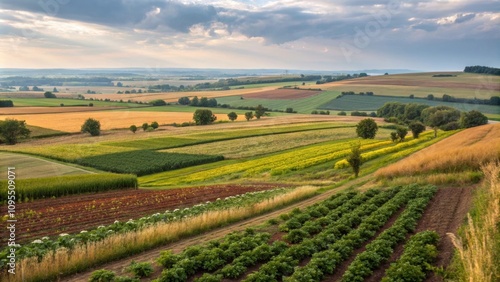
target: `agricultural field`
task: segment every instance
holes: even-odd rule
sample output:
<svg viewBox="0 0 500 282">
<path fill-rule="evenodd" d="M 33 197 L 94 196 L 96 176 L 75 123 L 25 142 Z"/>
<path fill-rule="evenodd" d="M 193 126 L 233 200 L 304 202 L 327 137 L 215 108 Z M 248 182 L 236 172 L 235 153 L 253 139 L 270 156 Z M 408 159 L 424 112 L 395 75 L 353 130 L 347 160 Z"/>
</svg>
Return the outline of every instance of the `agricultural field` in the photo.
<svg viewBox="0 0 500 282">
<path fill-rule="evenodd" d="M 143 104 L 132 103 L 123 102 L 115 102 L 97 101 L 93 95 L 87 95 L 86 100 L 75 99 L 61 98 L 43 98 L 43 93 L 41 93 L 40 98 L 18 98 L 6 97 L 14 103 L 14 108 L 18 107 L 50 107 L 63 108 L 59 105 L 64 104 L 64 106 L 73 107 L 81 107 L 86 110 L 90 110 L 94 107 L 107 107 L 111 108 L 115 107 L 124 108 L 128 108 L 143 107 Z M 88 107 L 89 103 L 93 103 L 93 107 Z M 13 109 L 1 109 L 4 110 L 9 110 L 14 111 Z M 89 100 L 90 98 L 94 98 L 94 100 Z M 122 98 L 118 98 L 117 101 L 118 101 Z M 50 109 L 44 109 L 48 111 Z M 29 109 L 34 110 L 34 108 Z"/>
<path fill-rule="evenodd" d="M 399 96 L 408 96 L 412 93 L 416 97 L 426 98 L 428 94 L 432 94 L 436 97 L 440 97 L 444 94 L 452 95 L 457 98 L 469 98 L 488 99 L 493 96 L 500 96 L 500 80 L 498 76 L 458 72 L 432 72 L 430 73 L 422 73 L 400 74 L 381 76 L 373 76 L 335 82 L 321 85 L 323 89 L 331 90 L 341 92 L 345 91 L 366 92 L 370 91 L 380 95 Z M 438 74 L 447 74 L 456 75 L 456 77 L 432 77 Z"/>
<path fill-rule="evenodd" d="M 383 106 L 386 102 L 397 102 L 405 104 L 412 103 L 424 104 L 431 106 L 447 106 L 455 108 L 462 111 L 467 111 L 476 110 L 486 114 L 500 114 L 500 106 L 475 104 L 461 103 L 454 103 L 422 99 L 415 99 L 400 97 L 383 96 L 351 95 L 345 95 L 341 97 L 334 99 L 327 103 L 319 107 L 318 109 L 344 111 L 375 111 Z"/>
<path fill-rule="evenodd" d="M 84 169 L 69 165 L 25 155 L 0 152 L 0 167 L 5 168 L 14 162 L 16 166 L 16 172 L 19 177 L 24 179 L 56 176 L 85 174 L 93 173 Z"/>
<path fill-rule="evenodd" d="M 482 208 L 495 194 L 486 189 L 498 186 L 498 171 L 494 164 L 500 158 L 500 127 L 498 123 L 451 131 L 426 129 L 417 139 L 407 135 L 403 141 L 392 141 L 389 136 L 397 127 L 374 117 L 379 128 L 374 139 L 360 139 L 356 133 L 356 124 L 365 117 L 337 116 L 336 111 L 375 110 L 386 101 L 399 101 L 397 97 L 348 95 L 335 99 L 343 91 L 358 91 L 363 87 L 387 87 L 393 90 L 415 88 L 425 91 L 437 89 L 476 91 L 481 76 L 457 73 L 458 77 L 429 78 L 428 74 L 370 77 L 319 85 L 324 91 L 278 89 L 278 84 L 258 84 L 234 90 L 121 95 L 106 91 L 85 97 L 148 101 L 160 98 L 172 102 L 183 96 L 215 97 L 219 103 L 236 107 L 261 105 L 274 109 L 292 108 L 300 114 L 273 113 L 258 120 L 243 121 L 244 110 L 212 108 L 221 122 L 206 126 L 175 127 L 170 124 L 191 121 L 195 107 L 175 105 L 152 107 L 129 103 L 72 100 L 52 99 L 17 98 L 16 107 L 6 109 L 0 117 L 26 120 L 35 137 L 12 146 L 0 144 L 0 167 L 16 166 L 16 202 L 18 271 L 24 271 L 24 281 L 88 281 L 94 269 L 109 269 L 122 276 L 131 276 L 125 270 L 132 260 L 152 263 L 153 275 L 143 281 L 298 281 L 422 281 L 435 278 L 441 272 L 450 277 L 461 274 L 466 265 L 453 255 L 454 245 L 467 251 L 473 248 L 460 243 L 477 226 L 459 228 L 472 206 L 471 221 L 482 223 L 492 208 Z M 98 138 L 78 133 L 84 120 L 90 117 L 99 119 L 103 132 Z M 8 229 L 1 230 L 0 268 L 6 268 Z M 355 178 L 349 161 L 357 144 L 360 148 L 361 172 Z M 162 124 L 157 130 L 132 133 L 127 127 L 153 121 Z M 85 112 L 89 107 L 58 106 L 59 101 L 94 102 L 93 112 Z M 8 180 L 0 180 L 0 202 L 8 204 Z M 309 115 L 331 101 L 331 115 Z M 466 104 L 494 116 L 498 107 Z M 227 112 L 236 111 L 240 116 L 236 122 L 227 122 Z M 497 95 L 496 80 L 482 84 Z M 10 215 L 2 214 L 1 222 L 6 224 Z M 457 98 L 463 92 L 445 92 Z M 456 240 L 451 240 L 446 233 L 454 233 Z M 11 281 L 1 273 L 0 281 Z M 407 98 L 410 102 L 431 101 Z M 489 228 L 479 224 L 481 231 Z"/>
</svg>

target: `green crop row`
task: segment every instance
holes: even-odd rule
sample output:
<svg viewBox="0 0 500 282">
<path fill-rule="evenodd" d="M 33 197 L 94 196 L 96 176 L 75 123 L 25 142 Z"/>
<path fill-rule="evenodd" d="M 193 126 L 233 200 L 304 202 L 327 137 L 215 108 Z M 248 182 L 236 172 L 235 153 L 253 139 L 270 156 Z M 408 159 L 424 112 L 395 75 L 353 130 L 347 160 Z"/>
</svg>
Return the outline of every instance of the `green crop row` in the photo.
<svg viewBox="0 0 500 282">
<path fill-rule="evenodd" d="M 416 198 L 410 201 L 406 208 L 394 223 L 394 224 L 379 235 L 376 239 L 366 246 L 366 250 L 362 253 L 358 254 L 354 260 L 349 266 L 342 278 L 341 282 L 362 281 L 368 276 L 384 262 L 389 259 L 396 245 L 405 239 L 407 233 L 414 231 L 418 220 L 422 215 L 428 203 L 435 193 L 437 189 L 434 187 L 422 188 L 418 193 Z"/>
<path fill-rule="evenodd" d="M 167 153 L 145 150 L 139 150 L 137 151 L 131 151 L 95 156 L 83 158 L 77 161 L 79 164 L 92 167 L 98 169 L 113 172 L 135 174 L 139 176 L 176 169 L 223 160 L 223 156 L 173 153 Z"/>
<path fill-rule="evenodd" d="M 423 231 L 412 236 L 404 246 L 404 252 L 396 262 L 392 263 L 390 267 L 386 270 L 386 274 L 382 281 L 383 282 L 408 281 L 416 281 L 414 282 L 424 281 L 426 277 L 426 273 L 430 270 L 429 266 L 437 256 L 438 253 L 437 248 L 437 244 L 439 241 L 439 235 L 433 231 Z"/>
<path fill-rule="evenodd" d="M 7 201 L 8 191 L 15 187 L 15 193 L 16 201 L 25 201 L 44 198 L 58 197 L 73 194 L 78 194 L 92 192 L 99 192 L 103 191 L 127 188 L 136 188 L 138 184 L 136 176 L 130 175 L 122 175 L 105 173 L 103 174 L 97 174 L 75 175 L 51 177 L 30 179 L 6 180 L 0 181 L 0 202 Z"/>
</svg>

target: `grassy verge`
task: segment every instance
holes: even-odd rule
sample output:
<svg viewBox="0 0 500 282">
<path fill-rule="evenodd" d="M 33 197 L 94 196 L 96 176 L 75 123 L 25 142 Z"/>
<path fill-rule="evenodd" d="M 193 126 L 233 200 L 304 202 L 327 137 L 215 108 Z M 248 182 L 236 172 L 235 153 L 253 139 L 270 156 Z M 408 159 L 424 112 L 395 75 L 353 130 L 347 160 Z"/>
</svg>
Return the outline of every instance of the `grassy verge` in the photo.
<svg viewBox="0 0 500 282">
<path fill-rule="evenodd" d="M 462 229 L 459 236 L 449 233 L 453 243 L 457 250 L 457 254 L 451 267 L 449 275 L 454 277 L 454 281 L 487 282 L 500 281 L 500 242 L 499 222 L 500 214 L 500 163 L 496 163 L 491 163 L 482 166 L 482 170 L 485 175 L 485 180 L 483 185 L 477 192 L 475 199 L 473 208 L 469 214 L 467 223 Z"/>
</svg>

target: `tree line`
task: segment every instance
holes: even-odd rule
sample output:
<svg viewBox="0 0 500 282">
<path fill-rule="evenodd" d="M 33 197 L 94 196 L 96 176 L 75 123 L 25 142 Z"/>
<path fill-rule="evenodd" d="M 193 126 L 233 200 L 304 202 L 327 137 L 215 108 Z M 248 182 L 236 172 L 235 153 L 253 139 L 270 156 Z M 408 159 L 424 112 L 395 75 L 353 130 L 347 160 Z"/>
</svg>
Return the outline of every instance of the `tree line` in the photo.
<svg viewBox="0 0 500 282">
<path fill-rule="evenodd" d="M 475 65 L 477 66 L 466 66 L 463 72 L 470 73 L 489 74 L 496 75 L 500 75 L 500 68 L 496 68 L 484 66 Z"/>
</svg>

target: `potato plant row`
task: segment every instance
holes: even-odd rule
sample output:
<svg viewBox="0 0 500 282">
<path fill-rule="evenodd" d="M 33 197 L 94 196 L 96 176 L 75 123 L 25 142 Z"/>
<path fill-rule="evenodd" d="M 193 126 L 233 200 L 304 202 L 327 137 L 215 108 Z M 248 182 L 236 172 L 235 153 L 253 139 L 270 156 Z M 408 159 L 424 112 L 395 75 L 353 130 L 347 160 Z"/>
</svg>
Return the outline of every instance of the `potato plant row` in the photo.
<svg viewBox="0 0 500 282">
<path fill-rule="evenodd" d="M 192 154 L 170 153 L 145 150 L 138 150 L 136 151 L 129 151 L 103 155 L 87 157 L 77 160 L 79 164 L 110 172 L 125 173 L 134 174 L 138 176 L 146 175 L 166 171 L 218 161 L 225 159 L 219 155 L 204 155 Z"/>
<path fill-rule="evenodd" d="M 259 240 L 270 236 L 266 233 L 256 233 L 252 248 L 250 243 L 240 246 L 244 240 L 236 244 L 230 243 L 232 234 L 224 238 L 222 243 L 214 241 L 205 246 L 193 246 L 178 255 L 165 251 L 158 261 L 166 268 L 157 280 L 161 282 L 184 281 L 191 279 L 196 274 L 204 274 L 193 280 L 198 282 L 219 281 L 226 279 L 242 279 L 249 282 L 262 281 L 276 281 L 286 276 L 285 281 L 320 281 L 325 275 L 333 273 L 338 265 L 350 256 L 355 249 L 371 238 L 387 221 L 395 213 L 414 199 L 421 199 L 420 186 L 409 186 L 404 188 L 397 187 L 383 191 L 377 190 L 370 190 L 363 194 L 352 192 L 335 195 L 302 211 L 297 209 L 280 217 L 286 221 L 278 227 L 283 232 L 288 232 L 281 240 L 277 240 L 270 244 L 264 240 Z M 258 264 L 262 264 L 258 270 L 243 278 L 249 267 L 253 267 Z M 298 267 L 299 263 L 308 257 L 312 257 L 311 262 L 304 267 Z"/>
<path fill-rule="evenodd" d="M 341 281 L 345 282 L 356 281 L 362 281 L 367 277 L 384 262 L 389 259 L 396 245 L 405 239 L 407 233 L 414 231 L 418 220 L 422 215 L 424 210 L 436 191 L 436 187 L 427 187 L 421 189 L 418 193 L 416 198 L 410 201 L 406 208 L 392 226 L 380 234 L 376 239 L 366 246 L 366 251 L 357 255 L 355 259 L 350 265 L 344 274 Z"/>
<path fill-rule="evenodd" d="M 426 273 L 430 271 L 430 265 L 438 255 L 437 245 L 440 239 L 438 234 L 433 231 L 422 231 L 412 236 L 404 246 L 404 252 L 396 262 L 392 263 L 390 267 L 386 270 L 386 274 L 382 281 L 382 282 L 405 281 L 413 281 L 417 282 L 426 280 Z"/>
<path fill-rule="evenodd" d="M 231 196 L 224 199 L 219 199 L 213 202 L 209 202 L 198 204 L 190 208 L 178 209 L 171 211 L 168 210 L 163 213 L 156 213 L 150 216 L 146 216 L 138 219 L 125 222 L 116 221 L 112 224 L 105 226 L 100 226 L 91 230 L 83 230 L 79 233 L 73 234 L 60 234 L 60 236 L 52 239 L 47 237 L 40 238 L 30 243 L 18 246 L 16 252 L 16 258 L 20 259 L 32 257 L 36 257 L 40 260 L 45 256 L 50 254 L 62 248 L 72 249 L 79 245 L 100 241 L 110 236 L 117 234 L 123 234 L 129 232 L 135 232 L 153 225 L 162 223 L 180 221 L 187 218 L 203 214 L 211 211 L 228 209 L 237 206 L 245 206 L 260 202 L 275 196 L 286 193 L 288 189 L 281 188 L 277 189 L 254 192 L 251 192 L 236 196 Z M 4 268 L 7 261 L 7 256 L 10 247 L 6 247 L 0 251 L 0 269 Z"/>
<path fill-rule="evenodd" d="M 15 181 L 16 201 L 25 201 L 44 198 L 59 197 L 67 195 L 94 192 L 98 192 L 128 188 L 136 188 L 138 184 L 136 176 L 130 175 L 122 175 L 107 173 L 101 174 L 72 175 L 30 179 L 19 179 Z M 7 191 L 9 183 L 6 179 L 5 181 L 0 181 L 0 202 L 6 202 L 8 194 Z"/>
</svg>

